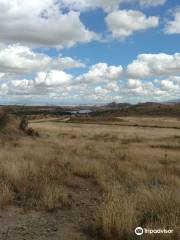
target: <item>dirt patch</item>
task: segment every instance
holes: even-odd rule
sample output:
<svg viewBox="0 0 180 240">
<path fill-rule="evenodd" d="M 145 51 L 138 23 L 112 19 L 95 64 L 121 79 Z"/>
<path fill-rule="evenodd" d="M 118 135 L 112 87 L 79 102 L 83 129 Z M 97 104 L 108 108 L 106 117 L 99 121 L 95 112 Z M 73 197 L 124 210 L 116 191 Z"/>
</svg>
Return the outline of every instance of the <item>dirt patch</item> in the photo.
<svg viewBox="0 0 180 240">
<path fill-rule="evenodd" d="M 0 239 L 3 240 L 46 240 L 85 240 L 96 239 L 93 237 L 92 239 L 87 230 L 94 220 L 94 214 L 98 205 L 100 201 L 100 192 L 95 182 L 91 179 L 85 179 L 75 176 L 71 184 L 70 182 L 68 187 L 71 193 L 72 205 L 70 209 L 61 210 L 51 213 L 44 212 L 40 211 L 34 211 L 24 212 L 21 208 L 12 207 L 5 211 L 0 211 Z"/>
</svg>

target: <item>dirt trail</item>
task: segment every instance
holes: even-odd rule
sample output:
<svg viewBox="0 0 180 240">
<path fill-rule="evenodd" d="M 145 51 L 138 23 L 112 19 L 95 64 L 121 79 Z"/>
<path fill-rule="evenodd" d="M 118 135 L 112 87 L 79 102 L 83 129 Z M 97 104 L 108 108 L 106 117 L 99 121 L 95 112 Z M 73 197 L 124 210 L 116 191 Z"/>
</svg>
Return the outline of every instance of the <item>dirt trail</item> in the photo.
<svg viewBox="0 0 180 240">
<path fill-rule="evenodd" d="M 96 184 L 90 179 L 83 179 L 78 177 L 74 177 L 75 186 L 69 187 L 72 198 L 72 205 L 71 209 L 63 210 L 59 210 L 53 213 L 49 213 L 41 211 L 30 211 L 25 213 L 23 210 L 15 207 L 12 207 L 4 211 L 0 211 L 0 240 L 88 240 L 97 239 L 93 236 L 92 238 L 88 233 L 88 228 L 94 220 L 94 214 L 100 200 L 100 193 L 98 189 Z"/>
</svg>

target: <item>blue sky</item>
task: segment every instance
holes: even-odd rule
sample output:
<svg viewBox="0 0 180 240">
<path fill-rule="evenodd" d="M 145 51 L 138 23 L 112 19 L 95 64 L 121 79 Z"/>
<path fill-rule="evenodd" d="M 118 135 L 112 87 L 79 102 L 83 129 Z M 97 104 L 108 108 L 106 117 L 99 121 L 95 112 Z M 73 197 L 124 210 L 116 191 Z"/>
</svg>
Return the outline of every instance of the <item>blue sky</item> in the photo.
<svg viewBox="0 0 180 240">
<path fill-rule="evenodd" d="M 40 1 L 20 0 L 0 0 L 0 8 L 2 12 L 0 19 L 0 103 L 38 104 L 99 104 L 113 101 L 120 102 L 128 102 L 163 101 L 180 98 L 180 4 L 178 0 L 99 0 L 95 1 L 89 0 L 48 0 Z"/>
</svg>

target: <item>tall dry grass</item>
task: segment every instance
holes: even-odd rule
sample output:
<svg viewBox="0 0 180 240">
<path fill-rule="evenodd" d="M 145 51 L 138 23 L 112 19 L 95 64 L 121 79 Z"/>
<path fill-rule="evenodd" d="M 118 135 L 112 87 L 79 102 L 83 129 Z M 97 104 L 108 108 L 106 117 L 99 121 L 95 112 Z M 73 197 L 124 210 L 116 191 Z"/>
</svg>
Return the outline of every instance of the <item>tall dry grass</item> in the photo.
<svg viewBox="0 0 180 240">
<path fill-rule="evenodd" d="M 180 195 L 179 191 L 180 181 L 180 151 L 176 149 L 172 148 L 165 149 L 161 147 L 154 147 L 169 143 L 170 139 L 179 144 L 179 137 L 177 137 L 177 131 L 170 129 L 143 129 L 125 127 L 86 125 L 77 124 L 47 123 L 33 123 L 32 127 L 36 129 L 40 134 L 40 138 L 23 137 L 17 140 L 15 144 L 6 143 L 3 148 L 0 148 L 0 177 L 1 181 L 0 190 L 1 193 L 0 204 L 3 209 L 10 204 L 14 204 L 26 208 L 44 209 L 48 211 L 52 211 L 62 208 L 71 206 L 71 202 L 68 196 L 68 184 L 77 176 L 86 179 L 91 178 L 95 179 L 98 188 L 100 187 L 102 194 L 102 200 L 98 208 L 94 225 L 91 227 L 96 235 L 100 238 L 112 240 L 128 240 L 135 239 L 134 231 L 135 227 L 140 226 L 148 228 L 170 228 L 175 229 L 178 227 L 180 215 Z M 163 236 L 154 235 L 150 238 L 147 234 L 143 239 L 163 239 Z M 177 239 L 177 230 L 175 234 L 165 238 L 167 239 Z"/>
</svg>

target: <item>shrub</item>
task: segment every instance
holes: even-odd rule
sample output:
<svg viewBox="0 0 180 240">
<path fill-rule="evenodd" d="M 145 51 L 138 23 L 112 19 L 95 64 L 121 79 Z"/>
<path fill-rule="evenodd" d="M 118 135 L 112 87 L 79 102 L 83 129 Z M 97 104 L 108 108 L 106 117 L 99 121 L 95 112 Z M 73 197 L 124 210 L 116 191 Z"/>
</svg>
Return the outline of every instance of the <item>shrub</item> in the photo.
<svg viewBox="0 0 180 240">
<path fill-rule="evenodd" d="M 26 133 L 30 136 L 35 136 L 39 137 L 39 133 L 32 128 L 28 128 L 26 131 Z"/>
<path fill-rule="evenodd" d="M 7 124 L 9 120 L 9 117 L 7 113 L 8 112 L 2 111 L 0 113 L 0 128 L 2 128 L 6 127 Z"/>
<path fill-rule="evenodd" d="M 24 117 L 21 121 L 19 127 L 22 131 L 26 131 L 28 128 L 28 122 L 27 118 Z"/>
</svg>

